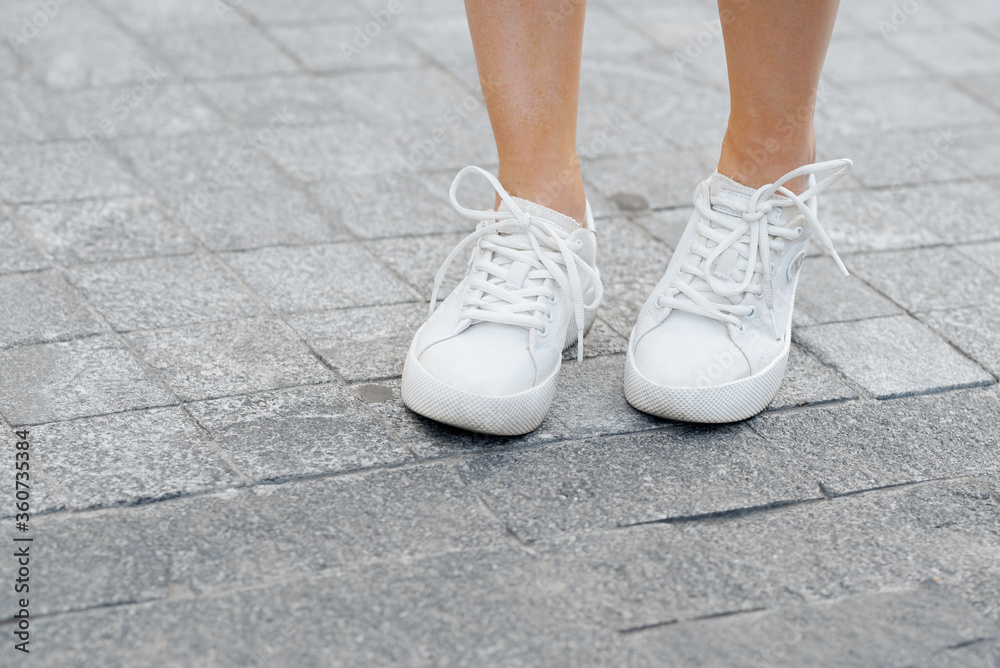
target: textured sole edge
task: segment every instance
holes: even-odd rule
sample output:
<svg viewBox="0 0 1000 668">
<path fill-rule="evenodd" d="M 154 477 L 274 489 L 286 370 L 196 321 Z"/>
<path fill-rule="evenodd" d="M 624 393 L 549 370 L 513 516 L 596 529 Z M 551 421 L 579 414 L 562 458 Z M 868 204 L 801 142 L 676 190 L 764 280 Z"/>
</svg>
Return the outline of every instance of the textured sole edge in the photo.
<svg viewBox="0 0 1000 668">
<path fill-rule="evenodd" d="M 558 373 L 561 367 L 561 359 L 551 376 L 538 385 L 527 390 L 513 395 L 491 396 L 472 393 L 456 388 L 441 381 L 425 369 L 416 358 L 411 347 L 404 365 L 401 389 L 402 399 L 405 405 L 415 412 L 434 420 L 471 431 L 494 435 L 511 436 L 526 434 L 537 428 L 544 420 L 550 408 L 555 391 Z"/>
<path fill-rule="evenodd" d="M 786 341 L 782 354 L 761 371 L 749 377 L 721 385 L 701 388 L 666 387 L 649 380 L 638 369 L 634 360 L 631 341 L 627 352 L 624 385 L 626 399 L 636 409 L 659 417 L 688 422 L 717 424 L 741 421 L 757 415 L 767 407 L 779 390 L 785 371 L 790 350 L 790 336 Z"/>
<path fill-rule="evenodd" d="M 401 392 L 403 403 L 411 410 L 430 419 L 474 432 L 500 436 L 516 436 L 528 433 L 539 427 L 549 412 L 555 392 L 557 379 L 562 363 L 561 358 L 550 376 L 538 385 L 517 394 L 496 396 L 482 395 L 461 390 L 443 382 L 426 370 L 416 357 L 413 346 L 418 337 L 414 336 L 407 354 L 402 375 Z M 575 323 L 571 323 L 563 351 L 577 342 Z M 586 314 L 584 336 L 590 330 L 596 317 L 596 308 Z"/>
</svg>

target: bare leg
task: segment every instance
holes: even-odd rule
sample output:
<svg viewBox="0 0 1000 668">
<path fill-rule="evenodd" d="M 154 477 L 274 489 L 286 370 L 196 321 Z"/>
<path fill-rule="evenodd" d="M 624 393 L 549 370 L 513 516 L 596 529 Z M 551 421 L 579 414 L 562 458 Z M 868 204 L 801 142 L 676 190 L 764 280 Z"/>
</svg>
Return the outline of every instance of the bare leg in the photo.
<svg viewBox="0 0 1000 668">
<path fill-rule="evenodd" d="M 731 111 L 718 168 L 719 172 L 753 188 L 773 182 L 792 169 L 815 161 L 815 142 L 813 116 L 819 79 L 835 21 L 839 0 L 719 0 L 731 94 Z M 793 191 L 801 192 L 807 187 L 804 178 L 790 184 Z"/>
<path fill-rule="evenodd" d="M 586 0 L 572 0 L 568 13 L 566 0 L 466 0 L 466 8 L 482 87 L 498 150 L 500 181 L 511 194 L 539 203 L 580 221 L 584 219 L 585 197 L 576 148 L 576 133 L 581 51 Z"/>
</svg>

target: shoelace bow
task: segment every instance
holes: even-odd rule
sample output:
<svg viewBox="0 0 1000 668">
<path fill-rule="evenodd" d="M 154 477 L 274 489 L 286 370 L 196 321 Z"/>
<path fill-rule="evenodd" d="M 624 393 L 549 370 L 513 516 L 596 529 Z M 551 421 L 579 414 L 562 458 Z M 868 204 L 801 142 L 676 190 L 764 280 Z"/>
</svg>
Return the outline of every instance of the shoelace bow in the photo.
<svg viewBox="0 0 1000 668">
<path fill-rule="evenodd" d="M 806 202 L 826 190 L 851 171 L 853 164 L 849 159 L 838 159 L 804 166 L 790 172 L 774 183 L 759 188 L 751 195 L 745 211 L 736 216 L 714 210 L 709 202 L 698 199 L 694 205 L 702 219 L 698 224 L 698 235 L 716 243 L 713 247 L 696 242 L 691 247 L 691 252 L 705 260 L 696 264 L 686 262 L 680 268 L 681 275 L 671 281 L 667 292 L 658 298 L 657 304 L 663 307 L 681 310 L 740 326 L 740 318 L 754 313 L 752 306 L 737 303 L 712 301 L 694 285 L 695 280 L 683 278 L 683 273 L 702 279 L 714 294 L 729 299 L 750 291 L 755 275 L 759 273 L 764 277 L 757 295 L 763 294 L 776 336 L 780 339 L 774 307 L 771 251 L 783 252 L 786 240 L 800 238 L 802 228 L 791 229 L 771 223 L 768 214 L 776 207 L 797 207 L 820 243 L 836 262 L 845 277 L 850 275 L 833 247 L 832 240 Z M 722 255 L 733 248 L 740 256 L 734 270 L 744 273 L 733 282 L 717 276 L 714 269 Z M 830 171 L 836 170 L 798 196 L 783 185 L 796 177 Z M 687 299 L 679 298 L 682 293 Z M 771 199 L 776 194 L 782 196 Z"/>
<path fill-rule="evenodd" d="M 562 288 L 572 301 L 578 335 L 578 359 L 582 361 L 585 311 L 595 308 L 600 302 L 603 291 L 598 272 L 570 248 L 564 239 L 570 234 L 556 224 L 528 214 L 521 209 L 492 174 L 476 166 L 469 166 L 460 171 L 453 182 L 449 194 L 452 205 L 462 216 L 480 221 L 480 226 L 455 247 L 437 272 L 430 302 L 430 313 L 434 311 L 438 292 L 448 268 L 457 256 L 471 245 L 477 244 L 479 249 L 470 263 L 472 274 L 463 304 L 462 317 L 473 321 L 501 323 L 544 331 L 556 301 L 550 280 Z M 465 208 L 456 199 L 457 188 L 464 177 L 473 171 L 487 178 L 510 211 L 476 210 Z M 506 282 L 515 261 L 531 267 L 518 288 Z M 590 303 L 586 302 L 580 275 L 581 271 L 589 278 L 595 294 Z"/>
</svg>

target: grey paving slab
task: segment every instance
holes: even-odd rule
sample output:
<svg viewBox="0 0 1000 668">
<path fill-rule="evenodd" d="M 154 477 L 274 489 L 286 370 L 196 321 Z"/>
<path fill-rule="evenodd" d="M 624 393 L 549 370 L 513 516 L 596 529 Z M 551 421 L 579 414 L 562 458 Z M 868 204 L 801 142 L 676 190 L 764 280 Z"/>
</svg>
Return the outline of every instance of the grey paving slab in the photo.
<svg viewBox="0 0 1000 668">
<path fill-rule="evenodd" d="M 448 200 L 448 184 L 440 182 L 455 176 L 451 171 L 439 178 L 423 173 L 403 170 L 371 176 L 337 179 L 316 183 L 312 188 L 321 202 L 355 235 L 364 239 L 456 232 L 472 233 L 475 224 L 456 213 Z"/>
<path fill-rule="evenodd" d="M 131 582 L 122 583 L 125 594 L 140 600 L 141 591 L 169 586 L 171 590 L 196 595 L 216 594 L 240 587 L 274 584 L 325 572 L 333 573 L 384 560 L 410 560 L 475 548 L 497 548 L 508 544 L 503 525 L 482 505 L 448 465 L 401 469 L 220 492 L 139 507 L 128 511 L 125 531 L 113 542 L 124 547 L 132 544 L 140 554 L 152 550 L 156 558 Z M 87 560 L 107 548 L 97 543 L 89 549 L 79 544 L 77 553 L 52 554 L 49 568 L 68 570 L 76 559 Z M 74 590 L 74 597 L 89 607 L 110 604 L 108 593 L 65 582 L 63 587 Z M 73 530 L 73 523 L 57 515 L 38 523 L 37 532 L 66 540 L 62 535 Z M 114 514 L 100 511 L 86 514 L 90 539 L 102 544 L 99 519 Z M 47 608 L 60 606 L 59 597 L 47 595 Z"/>
<path fill-rule="evenodd" d="M 892 42 L 894 47 L 903 51 L 911 58 L 920 63 L 929 70 L 942 75 L 960 76 L 971 74 L 997 72 L 1000 68 L 996 62 L 997 42 L 971 27 L 962 25 L 958 25 L 926 30 L 909 30 L 894 36 Z"/>
<path fill-rule="evenodd" d="M 813 404 L 852 399 L 857 398 L 857 393 L 832 371 L 821 364 L 798 346 L 793 344 L 791 348 L 788 363 L 782 383 L 777 394 L 768 406 L 770 410 Z"/>
<path fill-rule="evenodd" d="M 48 23 L 39 30 L 36 35 L 17 49 L 18 54 L 49 88 L 64 89 L 103 86 L 127 83 L 141 83 L 152 71 L 161 72 L 170 70 L 166 63 L 120 29 L 91 5 L 82 3 L 61 4 Z M 24 17 L 38 11 L 37 5 L 25 4 Z"/>
<path fill-rule="evenodd" d="M 77 292 L 65 280 L 62 276 L 54 272 L 31 272 L 31 273 L 0 276 L 0 347 L 57 341 L 99 333 L 107 329 Z"/>
<path fill-rule="evenodd" d="M 844 278 L 833 259 L 825 255 L 807 258 L 804 263 L 795 297 L 795 308 L 793 319 L 794 325 L 807 325 L 831 322 L 863 319 L 903 313 L 900 308 L 863 282 L 856 273 Z M 849 271 L 854 271 L 855 259 L 868 256 L 855 256 L 846 260 Z M 877 258 L 882 255 L 873 255 Z"/>
<path fill-rule="evenodd" d="M 590 331 L 586 333 L 584 344 L 584 355 L 585 359 L 609 355 L 622 354 L 627 351 L 628 336 L 620 334 L 600 318 L 595 319 Z M 563 362 L 577 360 L 577 349 L 574 344 L 563 350 Z"/>
<path fill-rule="evenodd" d="M 68 272 L 71 281 L 117 331 L 151 329 L 262 315 L 264 308 L 216 258 L 201 254 L 92 264 L 75 267 Z"/>
<path fill-rule="evenodd" d="M 924 322 L 995 376 L 1000 376 L 1000 349 L 997 345 L 998 333 L 1000 329 L 1000 315 L 994 305 L 982 305 L 966 308 L 915 314 Z"/>
<path fill-rule="evenodd" d="M 987 124 L 996 121 L 996 112 L 974 98 L 939 80 L 909 81 L 904 80 L 852 86 L 850 90 L 837 95 L 831 95 L 827 103 L 818 108 L 816 114 L 828 131 L 840 134 L 869 134 L 876 132 L 954 127 L 975 124 Z M 927 99 L 933 99 L 935 104 L 924 104 Z"/>
<path fill-rule="evenodd" d="M 126 0 L 102 0 L 102 5 L 108 10 L 130 30 L 139 33 L 147 33 L 219 27 L 230 23 L 237 24 L 245 24 L 240 14 L 231 8 L 241 3 L 205 3 L 198 0 L 169 0 L 145 7 L 136 5 Z"/>
<path fill-rule="evenodd" d="M 45 586 L 30 587 L 29 595 L 32 617 L 86 609 L 96 600 L 112 605 L 132 604 L 166 597 L 169 572 L 169 565 L 152 544 L 140 540 L 136 526 L 127 515 L 114 510 L 82 515 L 64 513 L 33 518 L 32 533 L 35 539 L 30 546 L 32 584 L 46 582 Z M 12 587 L 0 594 L 0 600 L 9 609 L 14 609 L 17 598 Z M 37 649 L 33 642 L 28 645 L 34 655 Z M 63 665 L 75 665 L 68 660 Z"/>
<path fill-rule="evenodd" d="M 995 274 L 1000 275 L 1000 241 L 997 242 L 962 245 L 955 246 L 954 248 L 965 255 L 975 259 L 983 266 L 993 271 Z"/>
<path fill-rule="evenodd" d="M 816 356 L 825 364 L 837 370 L 847 378 L 875 397 L 880 398 L 988 383 L 994 380 L 988 373 L 956 351 L 924 325 L 908 316 L 903 315 L 854 322 L 825 324 L 798 328 L 793 333 L 794 340 Z"/>
<path fill-rule="evenodd" d="M 850 266 L 866 281 L 909 311 L 948 309 L 1000 302 L 1000 276 L 984 270 L 969 261 L 967 257 L 952 248 L 931 248 L 855 255 L 849 259 Z"/>
<path fill-rule="evenodd" d="M 569 439 L 572 435 L 568 428 L 551 413 L 536 430 L 526 435 L 513 437 L 499 437 L 475 433 L 445 425 L 426 418 L 411 411 L 401 401 L 399 380 L 379 381 L 378 386 L 389 390 L 389 397 L 369 404 L 390 430 L 400 438 L 421 458 L 434 458 L 467 453 L 472 453 L 496 448 L 515 447 Z"/>
<path fill-rule="evenodd" d="M 646 433 L 592 439 L 475 456 L 462 465 L 462 476 L 477 490 L 520 539 L 528 541 L 570 532 L 574 533 L 665 519 L 706 515 L 739 509 L 821 497 L 819 488 L 791 458 L 771 456 L 771 446 L 744 427 L 698 428 L 678 425 Z"/>
<path fill-rule="evenodd" d="M 275 114 L 279 109 L 289 125 L 319 125 L 359 120 L 356 110 L 344 101 L 339 93 L 342 79 L 324 79 L 311 76 L 284 75 L 262 79 L 210 81 L 201 83 L 197 86 L 213 103 L 242 127 L 254 130 L 268 126 Z"/>
<path fill-rule="evenodd" d="M 226 22 L 213 26 L 147 34 L 145 38 L 153 49 L 171 62 L 180 74 L 193 81 L 211 80 L 228 77 L 251 76 L 297 72 L 302 71 L 295 62 L 254 27 L 249 25 Z"/>
<path fill-rule="evenodd" d="M 820 147 L 820 156 L 824 159 L 848 157 L 854 161 L 853 176 L 867 187 L 897 187 L 939 181 L 974 177 L 974 172 L 956 155 L 956 146 L 965 136 L 968 131 L 964 128 L 946 128 L 933 130 L 916 130 L 897 132 L 881 132 L 870 135 L 862 134 L 824 137 Z"/>
<path fill-rule="evenodd" d="M 32 243 L 4 213 L 0 210 L 0 274 L 47 269 L 51 266 Z"/>
<path fill-rule="evenodd" d="M 780 609 L 803 603 L 831 601 L 849 596 L 910 588 L 936 577 L 947 591 L 962 596 L 995 624 L 998 560 L 994 524 L 999 508 L 975 482 L 961 480 L 809 503 L 785 509 L 715 522 L 661 524 L 580 536 L 564 536 L 531 545 L 547 573 L 573 572 L 576 604 L 562 608 L 579 619 L 623 630 L 761 608 Z"/>
<path fill-rule="evenodd" d="M 83 339 L 28 346 L 21 346 L 0 350 L 0 364 L 6 370 L 0 382 L 0 412 L 14 426 L 47 422 L 171 404 L 176 401 L 162 384 L 151 375 L 119 340 L 108 334 Z"/>
<path fill-rule="evenodd" d="M 970 127 L 960 129 L 946 157 L 958 166 L 963 167 L 981 177 L 993 178 L 1000 177 L 1000 167 L 988 151 L 983 151 L 983 146 L 993 146 L 1000 138 L 1000 131 L 995 124 L 982 127 Z"/>
<path fill-rule="evenodd" d="M 605 292 L 598 314 L 612 329 L 621 335 L 628 336 L 631 332 L 640 308 L 662 276 L 672 254 L 672 250 L 623 218 L 609 218 L 601 221 L 598 244 L 598 266 L 600 270 Z"/>
<path fill-rule="evenodd" d="M 43 204 L 20 205 L 14 208 L 15 215 L 43 249 L 62 265 L 69 266 L 81 263 L 122 260 L 153 256 L 186 254 L 196 251 L 199 245 L 184 226 L 167 215 L 166 211 L 153 199 L 142 197 L 129 197 Z"/>
<path fill-rule="evenodd" d="M 127 614 L 115 609 L 95 611 L 59 622 L 39 623 L 39 631 L 53 639 L 37 660 L 44 665 L 65 663 L 77 647 L 107 666 L 180 665 L 197 656 L 203 665 L 236 665 L 289 662 L 299 665 L 369 665 L 392 666 L 433 665 L 587 665 L 599 652 L 607 653 L 615 647 L 612 633 L 604 629 L 572 626 L 538 609 L 544 596 L 559 589 L 554 583 L 533 583 L 544 589 L 528 593 L 499 612 L 499 606 L 508 600 L 504 593 L 516 585 L 495 557 L 471 562 L 465 554 L 420 561 L 404 567 L 395 564 L 375 566 L 353 573 L 211 598 L 201 602 L 178 600 L 136 607 Z M 166 645 L 155 650 L 142 630 L 149 625 L 160 629 Z M 524 559 L 518 552 L 508 551 L 499 556 L 509 561 Z M 98 625 L 105 630 L 107 641 L 95 631 Z"/>
<path fill-rule="evenodd" d="M 715 166 L 711 161 L 692 152 L 679 151 L 668 156 L 664 154 L 646 154 L 638 156 L 598 158 L 583 165 L 583 173 L 603 195 L 610 198 L 621 193 L 643 196 L 652 208 L 690 205 L 695 187 L 713 172 Z"/>
<path fill-rule="evenodd" d="M 60 125 L 53 116 L 52 111 L 44 103 L 44 90 L 41 85 L 29 78 L 0 81 L 0 143 L 10 143 L 45 139 Z"/>
<path fill-rule="evenodd" d="M 135 194 L 138 190 L 134 180 L 107 151 L 103 145 L 85 141 L 42 144 L 24 144 L 0 146 L 0 195 L 8 204 L 44 201 L 58 201 L 88 197 L 109 197 Z"/>
<path fill-rule="evenodd" d="M 366 118 L 380 133 L 392 138 L 401 148 L 398 156 L 392 156 L 383 169 L 406 174 L 419 169 L 459 168 L 469 164 L 494 164 L 498 160 L 492 131 L 484 103 L 476 96 L 464 90 L 450 77 L 435 69 L 418 69 L 348 76 L 337 78 L 338 93 L 353 110 L 356 116 Z M 410 101 L 403 106 L 397 102 L 402 98 Z M 580 138 L 586 137 L 585 130 L 581 125 Z"/>
<path fill-rule="evenodd" d="M 187 409 L 221 446 L 242 471 L 256 481 L 277 480 L 401 463 L 412 459 L 412 455 L 384 429 L 368 410 L 346 389 L 327 382 L 321 385 L 186 404 Z"/>
<path fill-rule="evenodd" d="M 916 198 L 912 193 L 936 188 L 940 186 L 923 185 L 919 187 L 893 190 L 842 189 L 823 196 L 820 203 L 822 222 L 839 254 L 861 251 L 899 249 L 939 244 L 945 240 L 934 230 L 923 224 L 928 219 L 952 215 L 947 210 L 940 208 L 921 208 L 906 204 Z"/>
<path fill-rule="evenodd" d="M 990 73 L 957 78 L 954 80 L 963 90 L 978 100 L 1000 112 L 1000 89 L 997 88 L 997 82 L 1000 82 L 1000 74 L 994 73 Z"/>
<path fill-rule="evenodd" d="M 672 250 L 679 241 L 690 220 L 693 211 L 693 207 L 683 207 L 664 209 L 653 211 L 648 210 L 648 204 L 644 198 L 627 198 L 619 201 L 618 207 L 627 213 L 633 210 L 638 213 L 629 214 L 629 219 Z"/>
<path fill-rule="evenodd" d="M 420 57 L 401 40 L 392 21 L 384 28 L 369 16 L 362 16 L 357 21 L 303 26 L 275 26 L 270 29 L 271 34 L 302 61 L 308 69 L 314 72 L 332 71 L 359 68 L 414 67 L 422 64 Z M 358 32 L 364 33 L 360 38 Z M 367 41 L 361 37 L 368 37 Z"/>
<path fill-rule="evenodd" d="M 45 100 L 57 110 L 62 125 L 57 138 L 85 140 L 89 135 L 110 138 L 179 135 L 197 133 L 220 133 L 225 130 L 224 119 L 203 100 L 194 86 L 182 84 L 179 76 L 167 75 L 149 86 L 119 86 L 108 88 L 78 90 L 50 95 Z"/>
<path fill-rule="evenodd" d="M 845 598 L 834 602 L 792 607 L 778 611 L 763 611 L 672 625 L 630 635 L 626 644 L 636 653 L 630 656 L 630 665 L 723 665 L 782 666 L 825 665 L 852 666 L 920 666 L 949 665 L 955 648 L 990 637 L 998 630 L 959 596 L 928 587 Z M 987 662 L 979 661 L 971 665 L 988 666 Z"/>
<path fill-rule="evenodd" d="M 454 73 L 460 72 L 472 75 L 472 78 L 462 77 L 463 81 L 478 90 L 479 86 L 478 76 L 476 72 L 474 51 L 466 17 L 461 15 L 416 16 L 404 17 L 404 21 L 400 26 L 405 32 L 405 41 L 434 62 L 442 64 Z"/>
<path fill-rule="evenodd" d="M 180 398 L 187 401 L 307 384 L 326 382 L 331 379 L 330 374 L 284 325 L 266 318 L 251 318 L 242 320 L 208 323 L 126 334 L 127 340 Z"/>
<path fill-rule="evenodd" d="M 855 491 L 943 478 L 992 473 L 1000 468 L 1000 453 L 992 426 L 1000 415 L 1000 404 L 993 390 L 969 390 L 878 402 L 851 403 L 789 413 L 766 413 L 754 419 L 752 425 L 778 455 L 793 459 L 813 478 L 819 480 L 830 494 L 849 494 Z"/>
<path fill-rule="evenodd" d="M 885 40 L 873 39 L 868 34 L 850 33 L 841 35 L 835 35 L 830 45 L 824 65 L 824 75 L 840 84 L 870 83 L 876 81 L 889 81 L 907 78 L 926 77 L 926 70 L 892 48 L 891 43 Z"/>
<path fill-rule="evenodd" d="M 226 488 L 241 481 L 209 438 L 188 419 L 177 406 L 143 411 L 134 411 L 36 426 L 32 430 L 33 444 L 48 476 L 66 490 L 68 502 L 75 509 L 115 505 L 127 505 L 214 489 Z"/>
<path fill-rule="evenodd" d="M 381 267 L 371 255 L 359 244 L 345 243 L 292 248 L 270 248 L 222 255 L 224 260 L 242 277 L 244 281 L 276 311 L 282 313 L 323 310 L 341 307 L 378 305 L 413 301 L 414 297 L 397 278 Z"/>
<path fill-rule="evenodd" d="M 468 235 L 464 233 L 413 237 L 391 238 L 365 242 L 365 248 L 405 281 L 414 290 L 425 299 L 429 301 L 436 275 L 440 267 L 457 244 Z M 440 291 L 440 298 L 445 298 L 461 280 L 465 273 L 464 261 L 472 255 L 468 255 L 459 260 L 454 261 L 448 269 Z"/>
<path fill-rule="evenodd" d="M 342 123 L 319 127 L 290 127 L 282 130 L 277 139 L 266 148 L 287 173 L 300 180 L 310 182 L 379 174 L 396 166 L 398 157 L 404 155 L 404 151 L 388 133 L 360 122 Z"/>
<path fill-rule="evenodd" d="M 998 241 L 998 231 L 991 218 L 1000 198 L 1000 188 L 987 182 L 967 181 L 905 188 L 893 193 L 892 197 L 883 197 L 882 201 L 893 210 L 893 215 L 900 215 L 915 222 L 938 238 L 949 243 L 967 243 L 975 241 Z"/>
<path fill-rule="evenodd" d="M 14 52 L 6 49 L 0 51 L 0 80 L 18 79 L 21 74 L 21 70 L 20 65 L 14 55 Z"/>
<path fill-rule="evenodd" d="M 551 412 L 572 431 L 574 437 L 589 437 L 603 435 L 628 433 L 661 428 L 669 423 L 636 410 L 626 401 L 623 390 L 624 356 L 619 354 L 589 358 L 580 363 L 576 361 L 576 349 L 573 345 L 564 357 Z M 621 337 L 626 345 L 628 341 Z"/>
<path fill-rule="evenodd" d="M 349 236 L 331 215 L 311 200 L 264 157 L 261 142 L 234 135 L 216 137 L 195 137 L 120 142 L 116 146 L 140 176 L 153 187 L 180 219 L 212 250 L 232 250 L 284 244 L 320 243 L 343 240 Z"/>
<path fill-rule="evenodd" d="M 361 19 L 364 15 L 354 3 L 331 3 L 319 0 L 244 0 L 240 6 L 261 23 L 270 24 L 297 23 L 312 24 L 322 22 L 341 22 L 346 20 Z"/>
<path fill-rule="evenodd" d="M 428 317 L 428 307 L 422 303 L 406 303 L 391 305 L 343 309 L 295 316 L 288 319 L 289 324 L 300 334 L 313 350 L 350 382 L 400 376 L 409 345 L 414 334 Z"/>
</svg>

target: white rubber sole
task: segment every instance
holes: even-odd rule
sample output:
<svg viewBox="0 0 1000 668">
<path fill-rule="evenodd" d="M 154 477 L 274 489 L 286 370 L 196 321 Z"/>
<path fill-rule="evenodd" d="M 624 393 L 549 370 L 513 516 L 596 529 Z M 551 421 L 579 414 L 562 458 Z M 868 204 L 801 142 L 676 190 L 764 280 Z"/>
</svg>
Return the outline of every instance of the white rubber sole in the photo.
<svg viewBox="0 0 1000 668">
<path fill-rule="evenodd" d="M 514 436 L 529 433 L 541 425 L 549 411 L 555 391 L 558 373 L 561 367 L 561 359 L 552 374 L 538 385 L 516 394 L 495 396 L 476 394 L 456 388 L 442 381 L 426 370 L 416 357 L 413 346 L 417 339 L 415 335 L 408 352 L 403 371 L 401 393 L 404 404 L 413 411 L 436 421 L 471 431 L 500 436 Z M 576 343 L 575 326 L 571 323 L 564 349 Z M 588 332 L 596 316 L 596 310 L 586 314 L 584 333 Z"/>
<path fill-rule="evenodd" d="M 790 348 L 790 341 L 786 341 L 786 345 L 781 355 L 759 372 L 749 377 L 721 385 L 698 388 L 669 387 L 658 384 L 645 377 L 636 366 L 630 345 L 627 353 L 624 382 L 625 395 L 630 404 L 638 410 L 660 417 L 675 420 L 700 423 L 730 423 L 750 418 L 764 410 L 778 392 L 784 375 Z"/>
</svg>

